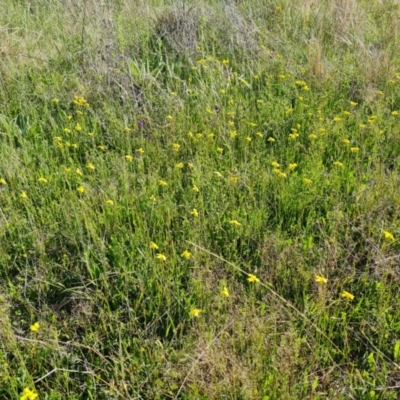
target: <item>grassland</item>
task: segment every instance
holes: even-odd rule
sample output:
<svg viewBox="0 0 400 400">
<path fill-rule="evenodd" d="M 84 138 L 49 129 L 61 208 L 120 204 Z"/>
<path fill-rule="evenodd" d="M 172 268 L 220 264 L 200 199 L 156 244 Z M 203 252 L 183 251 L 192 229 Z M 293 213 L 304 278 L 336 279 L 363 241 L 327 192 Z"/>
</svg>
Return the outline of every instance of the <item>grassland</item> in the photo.
<svg viewBox="0 0 400 400">
<path fill-rule="evenodd" d="M 399 47 L 400 13 L 398 1 L 315 0 L 177 1 L 5 0 L 0 15 L 0 399 L 260 399 L 264 400 L 307 399 L 398 399 L 400 387 L 400 213 L 400 66 Z"/>
</svg>

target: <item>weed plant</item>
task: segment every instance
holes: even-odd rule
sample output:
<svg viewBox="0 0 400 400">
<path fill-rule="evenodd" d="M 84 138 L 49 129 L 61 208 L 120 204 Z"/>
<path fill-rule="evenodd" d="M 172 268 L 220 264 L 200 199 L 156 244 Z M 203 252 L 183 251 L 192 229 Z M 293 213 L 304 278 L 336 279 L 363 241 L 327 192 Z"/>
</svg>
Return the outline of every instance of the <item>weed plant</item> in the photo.
<svg viewBox="0 0 400 400">
<path fill-rule="evenodd" d="M 0 399 L 267 399 L 399 399 L 400 361 L 399 253 L 400 247 L 400 121 L 399 6 L 396 0 L 368 1 L 356 0 L 176 1 L 4 0 L 0 15 Z"/>
</svg>

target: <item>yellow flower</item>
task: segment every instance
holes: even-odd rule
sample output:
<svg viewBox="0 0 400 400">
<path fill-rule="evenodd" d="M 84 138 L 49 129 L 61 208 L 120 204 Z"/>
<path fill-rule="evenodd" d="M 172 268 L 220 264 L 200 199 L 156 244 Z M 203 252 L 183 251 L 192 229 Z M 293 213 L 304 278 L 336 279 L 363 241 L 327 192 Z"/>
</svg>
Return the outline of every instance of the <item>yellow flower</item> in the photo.
<svg viewBox="0 0 400 400">
<path fill-rule="evenodd" d="M 221 155 L 223 153 L 224 149 L 220 147 L 217 147 L 217 153 L 218 151 Z"/>
<path fill-rule="evenodd" d="M 191 254 L 189 251 L 186 250 L 181 254 L 181 258 L 182 257 L 188 260 L 189 258 L 190 260 Z"/>
<path fill-rule="evenodd" d="M 174 143 L 172 146 L 174 151 L 177 152 L 179 151 L 180 147 L 181 146 L 177 143 Z"/>
<path fill-rule="evenodd" d="M 252 140 L 252 138 L 248 136 L 247 138 L 246 136 L 246 140 L 247 142 L 251 142 Z"/>
<path fill-rule="evenodd" d="M 316 275 L 315 278 L 315 282 L 322 284 L 326 284 L 328 281 L 328 279 L 319 275 Z"/>
<path fill-rule="evenodd" d="M 95 133 L 93 132 L 89 132 L 88 135 L 90 137 L 94 137 L 95 135 Z"/>
<path fill-rule="evenodd" d="M 95 170 L 95 166 L 91 163 L 89 162 L 86 166 L 86 168 L 91 170 Z"/>
<path fill-rule="evenodd" d="M 234 184 L 235 184 L 239 181 L 239 177 L 235 176 L 232 176 L 229 178 L 231 183 Z"/>
<path fill-rule="evenodd" d="M 163 180 L 159 180 L 159 186 L 163 186 L 163 187 L 168 185 L 167 182 L 166 182 Z"/>
<path fill-rule="evenodd" d="M 20 198 L 24 200 L 28 198 L 28 196 L 26 192 L 24 191 L 20 194 Z"/>
<path fill-rule="evenodd" d="M 114 201 L 110 199 L 109 198 L 106 202 L 107 205 L 113 206 L 114 205 Z"/>
<path fill-rule="evenodd" d="M 59 103 L 59 99 L 57 98 L 53 98 L 52 101 L 54 104 L 58 104 Z"/>
<path fill-rule="evenodd" d="M 309 137 L 312 141 L 313 140 L 317 139 L 317 135 L 313 134 L 310 134 Z"/>
<path fill-rule="evenodd" d="M 189 169 L 193 169 L 194 166 L 193 163 L 189 162 L 187 165 Z"/>
<path fill-rule="evenodd" d="M 303 181 L 306 185 L 310 185 L 312 182 L 313 181 L 307 178 L 304 178 Z"/>
<path fill-rule="evenodd" d="M 292 171 L 297 168 L 298 165 L 295 163 L 290 163 L 288 167 L 290 171 L 291 170 Z"/>
<path fill-rule="evenodd" d="M 35 392 L 30 390 L 29 388 L 25 388 L 23 391 L 22 396 L 21 395 L 20 400 L 34 400 L 38 398 L 38 393 Z"/>
<path fill-rule="evenodd" d="M 195 308 L 193 309 L 189 312 L 190 317 L 199 317 L 199 316 L 202 311 L 201 309 Z"/>
<path fill-rule="evenodd" d="M 388 240 L 394 241 L 395 239 L 392 233 L 388 231 L 383 231 L 384 237 L 387 241 Z"/>
<path fill-rule="evenodd" d="M 270 137 L 266 140 L 270 142 L 270 143 L 275 142 L 275 139 L 272 137 Z"/>
<path fill-rule="evenodd" d="M 81 185 L 81 187 L 80 185 L 77 189 L 77 191 L 82 194 L 85 192 L 85 187 Z"/>
<path fill-rule="evenodd" d="M 344 139 L 341 141 L 345 144 L 350 144 L 350 140 L 349 140 L 345 138 L 346 139 Z"/>
<path fill-rule="evenodd" d="M 358 103 L 351 101 L 350 100 L 350 105 L 353 107 L 355 107 Z"/>
<path fill-rule="evenodd" d="M 356 153 L 359 152 L 360 148 L 359 150 L 359 147 L 351 147 L 350 150 L 352 153 Z"/>
<path fill-rule="evenodd" d="M 173 119 L 173 116 L 169 115 L 168 116 L 167 114 L 166 119 L 171 120 Z"/>
<path fill-rule="evenodd" d="M 76 174 L 80 176 L 84 175 L 83 174 L 82 171 L 78 168 L 76 170 Z"/>
<path fill-rule="evenodd" d="M 77 131 L 81 131 L 82 129 L 81 125 L 78 123 L 75 125 L 75 130 Z"/>
<path fill-rule="evenodd" d="M 222 178 L 223 176 L 220 172 L 216 171 L 214 173 L 218 178 Z"/>
<path fill-rule="evenodd" d="M 133 160 L 133 156 L 131 155 L 126 155 L 125 158 L 128 162 L 131 162 Z"/>
<path fill-rule="evenodd" d="M 199 215 L 198 211 L 196 211 L 198 210 L 194 208 L 191 212 L 191 216 L 192 215 L 197 218 Z"/>
<path fill-rule="evenodd" d="M 45 178 L 41 177 L 38 179 L 38 183 L 39 182 L 44 184 L 48 182 L 49 181 Z"/>
<path fill-rule="evenodd" d="M 199 188 L 195 185 L 193 185 L 192 190 L 195 192 L 199 192 Z"/>
<path fill-rule="evenodd" d="M 72 115 L 68 115 L 67 118 L 69 120 L 71 120 L 73 118 Z"/>
<path fill-rule="evenodd" d="M 340 117 L 334 117 L 333 121 L 334 120 L 335 122 L 339 122 L 343 119 Z"/>
<path fill-rule="evenodd" d="M 143 148 L 140 148 L 136 150 L 137 153 L 141 154 L 145 153 L 144 152 Z"/>
<path fill-rule="evenodd" d="M 256 132 L 256 136 L 260 137 L 261 139 L 263 136 L 262 132 Z"/>
<path fill-rule="evenodd" d="M 259 277 L 258 279 L 255 275 L 251 274 L 248 274 L 248 282 L 252 283 L 256 283 L 260 282 Z"/>
<path fill-rule="evenodd" d="M 7 184 L 5 180 L 6 179 L 0 178 L 0 185 L 2 185 L 3 186 Z"/>
<path fill-rule="evenodd" d="M 231 225 L 239 227 L 237 226 L 241 226 L 241 223 L 236 220 L 231 220 L 230 223 Z"/>
<path fill-rule="evenodd" d="M 342 163 L 339 161 L 335 161 L 333 164 L 338 167 L 343 167 L 343 163 Z"/>
<path fill-rule="evenodd" d="M 399 112 L 395 110 L 396 111 L 392 111 L 391 114 L 392 116 L 396 116 L 399 115 Z"/>
<path fill-rule="evenodd" d="M 154 242 L 150 242 L 150 249 L 157 250 L 159 248 L 157 244 Z"/>
<path fill-rule="evenodd" d="M 274 161 L 270 163 L 272 164 L 271 165 L 275 168 L 279 168 L 280 166 L 280 164 L 278 162 Z"/>
<path fill-rule="evenodd" d="M 71 133 L 71 129 L 67 128 L 63 128 L 65 129 L 63 131 L 66 133 Z M 56 139 L 60 141 L 62 139 L 60 137 L 56 137 Z"/>
<path fill-rule="evenodd" d="M 156 256 L 156 258 L 162 261 L 166 261 L 167 259 L 167 258 L 164 254 L 158 253 Z"/>
<path fill-rule="evenodd" d="M 99 150 L 104 151 L 106 150 L 106 146 L 104 145 L 99 145 L 98 148 Z"/>
<path fill-rule="evenodd" d="M 343 291 L 341 294 L 342 297 L 346 299 L 351 301 L 353 300 L 355 296 L 349 292 L 347 291 Z"/>
<path fill-rule="evenodd" d="M 30 326 L 30 330 L 33 332 L 37 332 L 39 330 L 40 326 L 39 322 L 38 322 L 34 323 L 34 324 Z"/>
<path fill-rule="evenodd" d="M 230 132 L 230 137 L 233 138 L 237 136 L 237 131 L 235 130 L 231 131 Z"/>
<path fill-rule="evenodd" d="M 295 140 L 298 136 L 299 138 L 299 134 L 297 133 L 291 133 L 293 134 L 289 134 L 289 138 L 293 140 Z"/>
<path fill-rule="evenodd" d="M 156 202 L 156 197 L 153 195 L 151 195 L 149 199 L 154 202 Z"/>
<path fill-rule="evenodd" d="M 175 168 L 178 169 L 183 169 L 184 168 L 184 164 L 181 162 L 176 164 L 175 163 Z"/>
<path fill-rule="evenodd" d="M 349 116 L 351 113 L 349 111 L 345 110 L 344 112 L 343 110 L 343 114 L 347 116 Z"/>
<path fill-rule="evenodd" d="M 221 291 L 221 295 L 225 297 L 229 297 L 230 295 L 229 291 L 227 287 L 224 287 Z"/>
<path fill-rule="evenodd" d="M 282 172 L 278 170 L 277 175 L 282 178 L 286 178 L 287 177 L 286 173 Z"/>
</svg>

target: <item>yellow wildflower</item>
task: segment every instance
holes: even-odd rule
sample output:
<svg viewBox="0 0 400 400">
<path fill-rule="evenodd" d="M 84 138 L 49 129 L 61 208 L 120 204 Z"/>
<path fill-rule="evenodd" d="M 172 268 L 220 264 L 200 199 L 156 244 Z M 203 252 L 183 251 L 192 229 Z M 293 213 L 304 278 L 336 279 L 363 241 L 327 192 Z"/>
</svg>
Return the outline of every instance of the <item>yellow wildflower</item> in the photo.
<svg viewBox="0 0 400 400">
<path fill-rule="evenodd" d="M 343 163 L 342 163 L 339 161 L 335 161 L 333 164 L 338 167 L 343 167 Z"/>
<path fill-rule="evenodd" d="M 107 205 L 112 206 L 114 205 L 114 201 L 110 199 L 109 198 L 106 202 Z"/>
<path fill-rule="evenodd" d="M 3 186 L 7 184 L 5 180 L 6 179 L 0 178 L 0 185 L 2 185 Z"/>
<path fill-rule="evenodd" d="M 303 181 L 306 185 L 310 185 L 312 182 L 313 181 L 307 178 L 304 178 Z"/>
<path fill-rule="evenodd" d="M 247 136 L 246 139 L 247 142 L 251 142 L 252 140 L 253 139 L 249 136 Z"/>
<path fill-rule="evenodd" d="M 234 184 L 235 184 L 239 181 L 239 177 L 237 176 L 232 176 L 229 178 L 231 183 Z"/>
<path fill-rule="evenodd" d="M 82 194 L 85 192 L 85 187 L 81 185 L 81 187 L 80 185 L 77 189 L 77 191 Z"/>
<path fill-rule="evenodd" d="M 174 143 L 172 146 L 174 151 L 177 152 L 179 151 L 180 147 L 181 146 L 177 143 Z"/>
<path fill-rule="evenodd" d="M 191 212 L 191 216 L 192 215 L 197 218 L 199 215 L 198 211 L 196 211 L 198 210 L 194 208 Z"/>
<path fill-rule="evenodd" d="M 317 135 L 313 134 L 310 134 L 309 137 L 311 140 L 316 140 L 317 139 Z"/>
<path fill-rule="evenodd" d="M 260 137 L 261 139 L 263 136 L 262 132 L 256 132 L 256 136 Z"/>
<path fill-rule="evenodd" d="M 193 309 L 189 312 L 190 317 L 199 317 L 199 316 L 202 311 L 201 309 L 195 308 Z"/>
<path fill-rule="evenodd" d="M 394 241 L 395 239 L 392 233 L 388 231 L 383 231 L 384 237 L 387 241 L 388 240 Z"/>
<path fill-rule="evenodd" d="M 350 145 L 350 140 L 346 138 L 342 140 L 343 143 L 348 145 L 349 143 Z"/>
<path fill-rule="evenodd" d="M 167 114 L 166 119 L 171 120 L 173 119 L 173 116 L 169 115 L 168 116 Z"/>
<path fill-rule="evenodd" d="M 102 145 L 99 145 L 98 148 L 99 150 L 104 151 L 106 150 L 106 146 Z"/>
<path fill-rule="evenodd" d="M 248 274 L 248 282 L 252 283 L 256 283 L 260 282 L 259 277 L 258 279 L 255 275 L 251 274 Z"/>
<path fill-rule="evenodd" d="M 157 250 L 159 248 L 157 244 L 154 242 L 150 242 L 150 249 L 155 250 Z"/>
<path fill-rule="evenodd" d="M 159 186 L 160 186 L 164 187 L 168 185 L 166 181 L 162 180 L 159 180 Z"/>
<path fill-rule="evenodd" d="M 156 201 L 156 197 L 153 195 L 151 195 L 149 199 L 154 202 Z"/>
<path fill-rule="evenodd" d="M 289 134 L 289 138 L 293 140 L 295 140 L 298 136 L 299 138 L 299 134 L 297 133 L 291 133 L 293 134 Z"/>
<path fill-rule="evenodd" d="M 340 117 L 334 117 L 333 121 L 334 120 L 335 122 L 339 122 L 343 119 Z"/>
<path fill-rule="evenodd" d="M 353 107 L 354 107 L 359 103 L 353 102 L 355 101 L 350 101 L 350 105 Z"/>
<path fill-rule="evenodd" d="M 86 168 L 91 170 L 95 170 L 95 166 L 91 163 L 89 162 L 86 166 Z"/>
<path fill-rule="evenodd" d="M 62 130 L 66 133 L 71 133 L 71 129 L 67 128 L 65 128 Z M 61 140 L 61 138 L 60 137 L 56 137 L 57 140 Z"/>
<path fill-rule="evenodd" d="M 298 165 L 295 163 L 290 163 L 288 167 L 290 171 L 291 170 L 292 171 L 296 169 Z"/>
<path fill-rule="evenodd" d="M 158 253 L 156 256 L 156 258 L 162 261 L 166 261 L 167 259 L 167 258 L 164 254 Z"/>
<path fill-rule="evenodd" d="M 26 192 L 24 190 L 22 193 L 21 191 L 20 198 L 24 200 L 28 198 L 28 196 Z"/>
<path fill-rule="evenodd" d="M 44 184 L 48 182 L 48 180 L 46 178 L 42 177 L 41 176 L 38 180 L 38 182 Z"/>
<path fill-rule="evenodd" d="M 221 291 L 221 295 L 225 297 L 229 297 L 230 295 L 229 291 L 227 287 L 224 287 Z"/>
<path fill-rule="evenodd" d="M 399 112 L 395 110 L 396 111 L 392 111 L 391 114 L 392 116 L 396 116 L 399 115 Z"/>
<path fill-rule="evenodd" d="M 128 162 L 131 162 L 133 160 L 133 156 L 131 155 L 126 155 L 125 158 Z"/>
<path fill-rule="evenodd" d="M 40 326 L 39 322 L 38 322 L 34 323 L 34 324 L 30 326 L 30 330 L 33 332 L 37 332 L 39 330 Z"/>
<path fill-rule="evenodd" d="M 195 185 L 193 185 L 192 190 L 195 192 L 199 192 L 199 188 Z"/>
<path fill-rule="evenodd" d="M 275 168 L 279 168 L 280 166 L 280 164 L 278 162 L 274 161 L 270 163 L 272 164 L 271 165 Z"/>
<path fill-rule="evenodd" d="M 229 221 L 231 225 L 239 227 L 237 226 L 241 226 L 241 223 L 236 220 L 232 220 L 230 221 Z"/>
<path fill-rule="evenodd" d="M 181 257 L 182 257 L 188 260 L 189 258 L 190 260 L 191 254 L 189 251 L 185 250 L 182 254 L 181 252 Z"/>
<path fill-rule="evenodd" d="M 326 284 L 328 281 L 328 279 L 319 275 L 316 275 L 315 278 L 315 282 L 322 284 Z"/>
<path fill-rule="evenodd" d="M 38 397 L 38 393 L 35 392 L 30 390 L 29 388 L 25 388 L 22 393 L 22 395 L 20 398 L 20 400 L 36 400 Z"/>
<path fill-rule="evenodd" d="M 216 171 L 214 173 L 218 178 L 222 178 L 223 176 L 220 172 Z"/>
<path fill-rule="evenodd" d="M 189 169 L 193 169 L 194 166 L 193 163 L 189 162 L 187 165 Z"/>
<path fill-rule="evenodd" d="M 184 164 L 181 162 L 176 164 L 175 163 L 175 168 L 178 169 L 183 169 L 184 168 Z"/>
<path fill-rule="evenodd" d="M 80 176 L 84 175 L 83 174 L 81 170 L 82 169 L 77 168 L 76 170 L 76 174 Z"/>
<path fill-rule="evenodd" d="M 75 130 L 77 131 L 81 131 L 82 129 L 81 125 L 78 123 L 75 125 Z"/>
<path fill-rule="evenodd" d="M 217 147 L 217 153 L 218 151 L 221 155 L 223 153 L 224 149 L 220 147 Z"/>
<path fill-rule="evenodd" d="M 359 150 L 359 147 L 351 147 L 350 150 L 351 152 L 355 153 L 359 152 L 360 148 Z"/>
<path fill-rule="evenodd" d="M 141 154 L 145 153 L 144 152 L 143 148 L 140 148 L 136 150 L 137 153 Z"/>
<path fill-rule="evenodd" d="M 272 137 L 270 137 L 266 140 L 271 143 L 276 141 L 275 140 L 273 137 Z"/>
<path fill-rule="evenodd" d="M 341 294 L 342 297 L 346 299 L 351 301 L 353 300 L 355 296 L 349 292 L 347 291 L 343 291 Z"/>
</svg>

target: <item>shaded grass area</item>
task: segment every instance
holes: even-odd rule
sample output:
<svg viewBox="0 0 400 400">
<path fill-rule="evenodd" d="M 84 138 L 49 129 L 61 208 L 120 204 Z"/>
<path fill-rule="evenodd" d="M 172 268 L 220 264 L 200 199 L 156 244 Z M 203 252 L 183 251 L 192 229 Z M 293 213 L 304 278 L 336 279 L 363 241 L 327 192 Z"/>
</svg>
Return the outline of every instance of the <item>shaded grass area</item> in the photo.
<svg viewBox="0 0 400 400">
<path fill-rule="evenodd" d="M 399 255 L 399 94 L 400 74 L 396 50 L 399 10 L 395 2 L 376 3 L 344 0 L 329 3 L 272 1 L 182 3 L 123 1 L 102 4 L 89 1 L 8 2 L 1 17 L 0 114 L 0 311 L 0 398 L 139 399 L 299 399 L 394 399 L 398 397 L 399 362 Z"/>
</svg>

